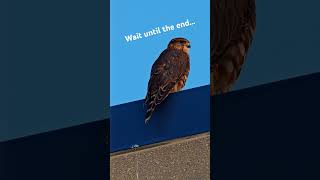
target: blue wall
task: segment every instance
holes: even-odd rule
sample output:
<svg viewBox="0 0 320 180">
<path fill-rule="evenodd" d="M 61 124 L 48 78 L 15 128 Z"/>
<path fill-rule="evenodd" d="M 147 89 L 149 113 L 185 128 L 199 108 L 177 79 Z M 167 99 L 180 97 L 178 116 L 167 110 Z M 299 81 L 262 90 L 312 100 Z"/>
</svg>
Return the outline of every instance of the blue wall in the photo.
<svg viewBox="0 0 320 180">
<path fill-rule="evenodd" d="M 212 99 L 213 109 L 213 115 L 212 132 L 211 140 L 213 146 L 212 171 L 215 180 L 246 179 L 244 180 L 271 179 L 298 179 L 320 179 L 319 169 L 320 155 L 320 146 L 319 142 L 320 132 L 319 110 L 320 88 L 320 73 L 300 77 L 229 93 L 220 96 L 216 96 Z"/>
<path fill-rule="evenodd" d="M 137 145 L 140 146 L 151 144 L 167 140 L 189 136 L 210 131 L 210 88 L 209 85 L 183 91 L 170 95 L 162 104 L 158 105 L 152 117 L 146 125 L 144 119 L 145 110 L 143 107 L 143 100 L 132 102 L 111 107 L 110 112 L 111 112 L 110 125 L 110 151 L 112 152 L 129 149 Z"/>
</svg>

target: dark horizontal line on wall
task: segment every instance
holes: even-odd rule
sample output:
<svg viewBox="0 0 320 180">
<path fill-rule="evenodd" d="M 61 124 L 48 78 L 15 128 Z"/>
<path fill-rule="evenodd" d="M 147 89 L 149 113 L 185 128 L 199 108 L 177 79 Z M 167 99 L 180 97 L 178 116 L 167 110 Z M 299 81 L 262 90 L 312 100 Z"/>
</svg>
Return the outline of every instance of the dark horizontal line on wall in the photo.
<svg viewBox="0 0 320 180">
<path fill-rule="evenodd" d="M 158 143 L 147 145 L 141 147 L 133 148 L 128 150 L 120 151 L 115 152 L 110 154 L 110 156 L 115 156 L 125 154 L 127 154 L 131 152 L 137 152 L 142 151 L 146 149 L 156 148 L 160 146 L 171 144 L 178 143 L 182 141 L 182 140 L 187 141 L 191 141 L 198 138 L 210 136 L 210 132 L 206 132 L 204 133 L 198 134 L 185 137 L 174 139 L 173 140 L 163 141 Z"/>
</svg>

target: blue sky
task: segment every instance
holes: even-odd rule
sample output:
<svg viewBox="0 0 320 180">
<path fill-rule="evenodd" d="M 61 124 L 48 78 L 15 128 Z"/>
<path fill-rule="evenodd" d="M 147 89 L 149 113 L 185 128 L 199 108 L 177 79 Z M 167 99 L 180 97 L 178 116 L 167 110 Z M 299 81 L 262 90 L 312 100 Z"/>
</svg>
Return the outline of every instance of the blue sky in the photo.
<svg viewBox="0 0 320 180">
<path fill-rule="evenodd" d="M 188 39 L 191 43 L 190 58 L 191 67 L 189 77 L 184 90 L 210 84 L 209 70 L 210 56 L 210 24 L 209 19 L 210 17 L 209 0 L 189 2 L 180 0 L 171 1 L 167 0 L 158 1 L 157 3 L 151 1 L 143 0 L 134 1 L 130 0 L 111 0 L 111 9 L 110 54 L 111 58 L 110 65 L 110 94 L 111 96 L 110 101 L 111 106 L 143 99 L 146 93 L 151 67 L 154 62 L 165 48 L 171 39 L 177 37 L 183 37 Z M 190 23 L 196 23 L 191 26 L 174 30 L 169 32 L 162 32 L 159 34 L 129 42 L 126 41 L 125 36 L 138 33 L 142 34 L 157 27 L 168 26 L 187 21 L 188 19 Z"/>
</svg>

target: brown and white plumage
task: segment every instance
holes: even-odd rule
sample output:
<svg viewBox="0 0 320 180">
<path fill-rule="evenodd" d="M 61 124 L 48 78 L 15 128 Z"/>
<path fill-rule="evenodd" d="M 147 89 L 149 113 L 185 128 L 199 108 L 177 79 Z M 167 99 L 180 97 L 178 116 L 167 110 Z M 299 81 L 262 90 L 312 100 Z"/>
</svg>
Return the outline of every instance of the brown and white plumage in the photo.
<svg viewBox="0 0 320 180">
<path fill-rule="evenodd" d="M 255 0 L 215 0 L 211 5 L 213 21 L 211 24 L 211 60 L 210 64 L 211 80 L 211 95 L 219 93 L 227 92 L 238 78 L 240 74 L 246 55 L 251 44 L 256 27 L 256 21 Z"/>
<path fill-rule="evenodd" d="M 187 80 L 190 68 L 189 55 L 190 42 L 184 38 L 175 38 L 170 41 L 167 48 L 162 52 L 158 58 L 154 63 L 152 67 L 151 72 L 150 78 L 148 84 L 148 89 L 145 101 L 146 112 L 145 117 L 145 122 L 148 122 L 152 115 L 157 105 L 158 105 L 171 93 L 177 92 L 183 88 Z"/>
</svg>

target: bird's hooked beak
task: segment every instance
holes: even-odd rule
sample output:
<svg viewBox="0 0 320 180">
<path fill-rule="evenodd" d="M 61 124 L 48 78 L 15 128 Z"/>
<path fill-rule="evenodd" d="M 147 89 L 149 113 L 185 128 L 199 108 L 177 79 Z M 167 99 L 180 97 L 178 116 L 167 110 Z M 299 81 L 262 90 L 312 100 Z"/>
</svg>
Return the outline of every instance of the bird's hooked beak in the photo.
<svg viewBox="0 0 320 180">
<path fill-rule="evenodd" d="M 191 45 L 189 44 L 188 43 L 187 48 L 191 48 Z"/>
</svg>

